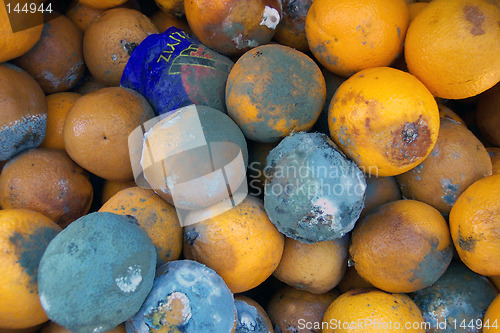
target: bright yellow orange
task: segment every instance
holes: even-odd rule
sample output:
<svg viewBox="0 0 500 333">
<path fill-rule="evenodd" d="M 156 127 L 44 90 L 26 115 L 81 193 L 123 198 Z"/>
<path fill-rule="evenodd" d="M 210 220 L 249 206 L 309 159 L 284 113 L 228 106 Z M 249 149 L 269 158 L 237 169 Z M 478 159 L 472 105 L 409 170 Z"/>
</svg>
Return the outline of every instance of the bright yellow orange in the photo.
<svg viewBox="0 0 500 333">
<path fill-rule="evenodd" d="M 316 59 L 324 66 L 331 71 L 342 76 L 349 76 L 361 70 L 374 67 L 389 66 L 402 50 L 406 32 L 409 22 L 409 12 L 406 3 L 402 0 L 315 0 L 310 8 L 306 18 L 305 30 L 309 46 Z"/>
<path fill-rule="evenodd" d="M 323 333 L 394 333 L 398 332 L 417 333 L 426 333 L 425 329 L 421 324 L 424 320 L 421 312 L 415 303 L 406 294 L 393 294 L 387 293 L 373 289 L 356 289 L 347 292 L 338 297 L 329 307 L 325 313 L 323 320 Z M 339 321 L 351 326 L 338 325 L 341 327 L 330 326 L 332 319 L 334 323 Z M 367 324 L 369 325 L 362 325 L 358 323 Z M 393 326 L 388 326 L 390 322 Z"/>
<path fill-rule="evenodd" d="M 63 138 L 63 131 L 65 119 L 68 112 L 75 102 L 81 95 L 76 93 L 67 92 L 66 92 L 52 94 L 47 96 L 48 113 L 47 118 L 47 126 L 46 135 L 40 146 L 43 147 L 61 149 L 65 149 Z"/>
<path fill-rule="evenodd" d="M 0 327 L 10 329 L 18 329 L 31 327 L 42 323 L 48 320 L 39 300 L 37 281 L 38 266 L 43 253 L 51 240 L 55 237 L 60 230 L 56 223 L 40 213 L 22 209 L 5 209 L 0 211 Z"/>
<path fill-rule="evenodd" d="M 20 56 L 30 50 L 37 42 L 41 36 L 43 28 L 43 20 L 41 12 L 39 12 L 40 25 L 27 29 L 13 32 L 12 26 L 7 13 L 6 1 L 0 0 L 0 63 L 8 61 Z M 15 2 L 7 2 L 8 3 L 15 4 Z"/>
<path fill-rule="evenodd" d="M 500 7 L 490 1 L 480 0 L 436 0 L 428 4 L 409 26 L 405 42 L 405 58 L 410 72 L 420 79 L 435 96 L 450 99 L 462 99 L 476 95 L 494 86 L 500 79 L 500 27 L 498 23 L 500 19 Z"/>
<path fill-rule="evenodd" d="M 264 209 L 263 202 L 259 199 L 248 196 L 237 206 L 220 214 L 220 205 L 216 205 L 207 209 L 206 213 L 211 217 L 203 221 L 184 227 L 184 254 L 186 258 L 198 261 L 215 270 L 224 280 L 233 293 L 244 292 L 259 285 L 271 275 L 278 265 L 282 255 L 284 246 L 284 237 L 269 220 Z"/>
<path fill-rule="evenodd" d="M 169 261 L 176 260 L 180 257 L 182 249 L 183 233 L 174 207 L 169 204 L 159 197 L 151 190 L 138 187 L 131 187 L 122 190 L 110 198 L 99 210 L 101 212 L 109 212 L 121 215 L 130 215 L 136 217 L 138 224 L 150 237 L 155 247 L 157 255 L 157 267 Z"/>
<path fill-rule="evenodd" d="M 426 87 L 412 75 L 393 68 L 383 67 L 369 69 L 359 72 L 348 79 L 339 87 L 330 104 L 328 121 L 331 137 L 347 156 L 356 162 L 366 173 L 377 176 L 391 176 L 399 174 L 411 169 L 416 166 L 426 158 L 436 143 L 439 130 L 439 112 L 436 101 Z"/>
<path fill-rule="evenodd" d="M 468 187 L 460 196 L 455 203 L 450 213 L 449 221 L 451 234 L 456 248 L 461 260 L 472 270 L 479 274 L 489 276 L 500 276 L 500 262 L 496 259 L 500 254 L 500 234 L 499 230 L 500 218 L 500 175 L 498 174 L 480 179 Z"/>
<path fill-rule="evenodd" d="M 446 222 L 439 211 L 424 203 L 412 200 L 399 200 L 385 204 L 357 223 L 353 231 L 350 249 L 350 254 L 355 267 L 360 276 L 378 288 L 390 292 L 402 293 L 413 292 L 432 285 L 445 271 L 452 259 L 452 247 L 450 233 Z"/>
<path fill-rule="evenodd" d="M 410 17 L 410 22 L 426 7 L 427 3 L 423 2 L 416 2 L 408 4 L 409 13 Z"/>
<path fill-rule="evenodd" d="M 500 332 L 500 295 L 498 295 L 489 306 L 487 310 L 483 319 L 483 328 L 482 332 L 485 333 Z"/>
<path fill-rule="evenodd" d="M 319 242 L 310 244 L 305 243 L 286 237 L 284 251 L 280 262 L 273 275 L 280 280 L 295 288 L 317 294 L 322 294 L 332 289 L 339 283 L 343 276 L 347 267 L 348 245 L 348 238 L 346 237 L 336 240 Z"/>
<path fill-rule="evenodd" d="M 105 9 L 112 8 L 118 6 L 127 2 L 129 0 L 78 0 L 79 2 L 80 3 L 84 5 L 92 8 L 101 9 Z"/>
</svg>

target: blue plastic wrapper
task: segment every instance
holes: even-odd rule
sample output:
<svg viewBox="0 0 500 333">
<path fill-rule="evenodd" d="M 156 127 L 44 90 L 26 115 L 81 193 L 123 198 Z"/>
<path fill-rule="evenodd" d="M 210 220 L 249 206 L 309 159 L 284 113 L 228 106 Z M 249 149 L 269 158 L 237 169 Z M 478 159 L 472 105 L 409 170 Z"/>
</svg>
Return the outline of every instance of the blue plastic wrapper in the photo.
<svg viewBox="0 0 500 333">
<path fill-rule="evenodd" d="M 174 27 L 170 27 L 165 32 L 148 36 L 133 52 L 126 66 L 121 79 L 121 86 L 132 89 L 143 95 L 149 102 L 158 115 L 192 104 L 209 106 L 226 113 L 225 100 L 225 88 L 228 75 L 234 63 L 229 58 L 214 51 L 203 45 L 194 37 L 185 32 Z"/>
</svg>

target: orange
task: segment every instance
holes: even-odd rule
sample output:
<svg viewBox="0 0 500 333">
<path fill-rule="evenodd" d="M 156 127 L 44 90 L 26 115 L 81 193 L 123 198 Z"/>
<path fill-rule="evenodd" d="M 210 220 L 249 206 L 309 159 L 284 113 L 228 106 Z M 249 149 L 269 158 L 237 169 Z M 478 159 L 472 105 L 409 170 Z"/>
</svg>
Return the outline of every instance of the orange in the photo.
<svg viewBox="0 0 500 333">
<path fill-rule="evenodd" d="M 85 32 L 83 43 L 83 49 L 85 62 L 92 76 L 102 83 L 111 86 L 118 86 L 125 67 L 134 49 L 149 35 L 158 33 L 158 31 L 150 19 L 140 12 L 136 10 L 125 8 L 114 8 L 104 12 L 89 24 Z"/>
<path fill-rule="evenodd" d="M 350 290 L 354 289 L 369 288 L 374 286 L 362 278 L 357 272 L 354 266 L 350 266 L 352 267 L 348 267 L 344 276 L 338 286 L 339 292 L 344 293 Z"/>
<path fill-rule="evenodd" d="M 123 4 L 127 2 L 127 0 L 78 0 L 79 2 L 80 3 L 84 5 L 92 8 L 101 9 L 105 9 L 115 7 Z"/>
<path fill-rule="evenodd" d="M 160 10 L 151 16 L 151 20 L 158 30 L 159 32 L 163 32 L 169 28 L 173 26 L 177 28 L 186 32 L 191 33 L 189 26 L 186 21 L 182 19 L 171 14 L 165 13 Z"/>
<path fill-rule="evenodd" d="M 500 277 L 490 277 L 491 282 L 494 284 L 498 291 L 499 290 L 500 292 Z"/>
<path fill-rule="evenodd" d="M 46 94 L 65 91 L 74 86 L 84 74 L 85 70 L 82 47 L 83 36 L 81 32 L 73 22 L 62 14 L 60 16 L 48 21 L 44 26 L 41 38 L 35 46 L 21 57 L 16 59 L 14 63 L 30 74 L 40 85 Z"/>
<path fill-rule="evenodd" d="M 361 216 L 364 216 L 380 206 L 386 203 L 402 199 L 401 198 L 401 193 L 397 182 L 395 177 L 376 177 L 372 176 L 370 177 L 366 177 L 366 181 L 367 185 L 365 192 L 366 197 L 365 198 L 364 207 Z"/>
<path fill-rule="evenodd" d="M 465 126 L 447 118 L 441 118 L 440 129 L 437 142 L 429 156 L 415 168 L 397 176 L 397 179 L 404 197 L 427 203 L 437 209 L 442 213 L 448 215 L 459 195 L 470 185 L 481 178 L 491 175 L 492 171 L 492 163 L 487 151 L 479 140 Z"/>
<path fill-rule="evenodd" d="M 409 26 L 405 42 L 405 58 L 410 72 L 420 79 L 435 96 L 450 99 L 462 99 L 476 95 L 494 86 L 500 79 L 500 28 L 498 24 L 500 20 L 500 8 L 490 1 L 480 0 L 436 0 L 428 4 Z"/>
<path fill-rule="evenodd" d="M 276 27 L 280 23 L 282 5 L 280 0 L 184 0 L 184 6 L 185 14 L 190 27 L 198 39 L 205 45 L 225 55 L 236 56 L 240 55 L 252 48 L 269 42 L 274 35 Z"/>
<path fill-rule="evenodd" d="M 85 171 L 69 158 L 65 151 L 61 150 L 45 148 L 36 148 L 22 153 L 10 160 L 0 175 L 0 204 L 4 209 L 13 208 L 24 208 L 42 213 L 63 227 L 89 212 L 93 196 L 93 188 Z"/>
<path fill-rule="evenodd" d="M 39 13 L 40 25 L 26 29 L 20 30 L 16 32 L 13 31 L 7 12 L 6 3 L 11 3 L 11 7 L 13 2 L 2 0 L 0 0 L 0 63 L 6 62 L 22 55 L 31 49 L 38 41 L 42 33 L 43 25 L 43 21 L 41 13 Z"/>
<path fill-rule="evenodd" d="M 317 294 L 322 294 L 332 289 L 339 283 L 343 276 L 347 267 L 348 245 L 349 240 L 347 236 L 340 239 L 309 244 L 305 243 L 286 237 L 283 254 L 279 264 L 273 275 L 280 280 L 295 288 Z"/>
<path fill-rule="evenodd" d="M 67 114 L 63 132 L 63 140 L 67 151 L 71 158 L 85 169 L 105 179 L 117 181 L 127 181 L 133 178 L 128 146 L 128 136 L 134 129 L 153 117 L 154 113 L 151 107 L 145 98 L 136 92 L 126 88 L 116 87 L 110 87 L 94 91 L 79 98 Z"/>
<path fill-rule="evenodd" d="M 250 298 L 243 295 L 235 295 L 235 304 L 237 312 L 237 321 L 236 332 L 262 332 L 257 330 L 261 328 L 263 333 L 274 333 L 273 327 L 269 317 L 263 308 L 256 302 Z"/>
<path fill-rule="evenodd" d="M 135 181 L 124 181 L 126 182 L 113 181 L 105 180 L 102 188 L 101 195 L 101 205 L 103 205 L 113 196 L 120 191 L 124 189 L 136 186 L 136 185 Z"/>
<path fill-rule="evenodd" d="M 264 187 L 266 179 L 265 168 L 266 170 L 266 159 L 270 151 L 276 147 L 277 143 L 263 143 L 247 140 L 249 157 L 247 178 L 248 184 L 248 188 L 249 194 L 257 197 L 261 196 L 264 192 Z"/>
<path fill-rule="evenodd" d="M 247 138 L 259 142 L 275 142 L 293 132 L 307 131 L 312 128 L 319 116 L 326 98 L 326 83 L 321 71 L 314 61 L 306 55 L 289 47 L 275 44 L 256 47 L 241 56 L 230 71 L 226 87 L 226 103 L 228 114 L 240 127 Z"/>
<path fill-rule="evenodd" d="M 40 332 L 41 333 L 71 333 L 73 332 L 69 330 L 53 321 L 50 321 L 49 324 L 44 327 Z M 125 324 L 121 324 L 117 326 L 112 330 L 104 332 L 106 333 L 126 333 Z"/>
<path fill-rule="evenodd" d="M 402 50 L 409 21 L 409 12 L 406 3 L 402 0 L 315 0 L 309 10 L 307 15 L 305 29 L 309 46 L 316 59 L 330 71 L 343 76 L 349 76 L 361 70 L 374 67 L 389 66 Z"/>
<path fill-rule="evenodd" d="M 378 288 L 388 292 L 402 293 L 413 292 L 432 285 L 445 271 L 452 259 L 452 248 L 451 239 L 446 221 L 436 209 L 424 203 L 412 200 L 400 200 L 385 204 L 357 223 L 353 232 L 350 250 L 350 254 L 355 267 L 360 276 Z"/>
<path fill-rule="evenodd" d="M 451 234 L 456 248 L 461 260 L 473 271 L 482 275 L 500 277 L 500 263 L 497 259 L 500 252 L 500 232 L 498 231 L 500 222 L 500 175 L 497 174 L 480 179 L 468 187 L 460 196 L 453 207 L 450 214 L 449 221 Z"/>
<path fill-rule="evenodd" d="M 320 333 L 322 329 L 317 329 L 317 326 L 320 325 L 324 314 L 329 305 L 338 297 L 338 292 L 334 291 L 322 294 L 314 294 L 290 287 L 286 287 L 276 291 L 269 302 L 267 307 L 267 311 L 274 325 L 274 329 L 276 333 L 283 332 L 303 332 Z"/>
<path fill-rule="evenodd" d="M 423 2 L 416 2 L 408 4 L 409 13 L 410 17 L 410 22 L 413 21 L 416 16 L 426 7 L 427 3 Z"/>
<path fill-rule="evenodd" d="M 47 112 L 47 101 L 42 89 L 36 81 L 24 71 L 15 66 L 6 63 L 0 65 L 0 107 L 2 114 L 0 121 L 0 160 L 7 160 L 21 151 L 39 146 L 43 140 L 46 132 Z"/>
<path fill-rule="evenodd" d="M 185 15 L 184 4 L 184 0 L 155 0 L 156 3 L 160 9 L 160 10 L 166 14 L 177 16 L 177 17 L 181 17 Z"/>
<path fill-rule="evenodd" d="M 485 314 L 484 318 L 482 322 L 483 324 L 483 328 L 482 332 L 485 333 L 496 332 L 500 332 L 500 295 L 498 295 L 489 306 Z"/>
<path fill-rule="evenodd" d="M 105 9 L 99 9 L 87 6 L 83 4 L 77 0 L 73 0 L 73 1 L 68 7 L 66 11 L 66 16 L 73 21 L 73 22 L 80 30 L 83 33 L 91 22 L 97 18 L 101 13 L 105 11 Z"/>
<path fill-rule="evenodd" d="M 46 135 L 40 146 L 50 148 L 65 149 L 63 138 L 63 128 L 67 113 L 75 102 L 81 95 L 76 93 L 66 92 L 58 93 L 47 96 L 48 113 L 47 118 L 47 126 Z"/>
<path fill-rule="evenodd" d="M 306 36 L 305 25 L 306 16 L 313 1 L 311 0 L 282 0 L 282 17 L 278 26 L 277 26 L 274 38 L 278 43 L 294 48 L 300 51 L 306 52 L 309 51 L 309 47 Z"/>
<path fill-rule="evenodd" d="M 496 146 L 500 146 L 500 130 L 499 132 L 500 124 L 500 84 L 498 84 L 486 91 L 479 96 L 476 113 L 476 121 L 481 133 L 489 143 Z"/>
<path fill-rule="evenodd" d="M 198 261 L 215 270 L 224 280 L 233 293 L 244 292 L 259 285 L 271 275 L 278 265 L 282 255 L 284 246 L 284 237 L 269 220 L 265 212 L 262 200 L 247 196 L 240 204 L 221 214 L 217 210 L 219 205 L 214 205 L 207 209 L 208 216 L 212 216 L 201 222 L 184 227 L 184 254 L 186 258 Z"/>
<path fill-rule="evenodd" d="M 423 318 L 421 312 L 414 302 L 406 295 L 402 294 L 392 294 L 372 289 L 356 289 L 347 292 L 338 297 L 328 308 L 323 319 L 323 333 L 331 332 L 342 333 L 394 333 L 398 332 L 417 333 L 422 333 L 426 332 Z"/>
<path fill-rule="evenodd" d="M 369 174 L 377 176 L 393 176 L 411 169 L 416 166 L 426 158 L 434 146 L 438 136 L 439 126 L 439 110 L 433 97 L 424 85 L 412 75 L 392 68 L 383 67 L 369 69 L 359 72 L 348 79 L 339 87 L 330 104 L 328 121 L 331 137 L 347 156 L 356 162 L 362 170 Z"/>
<path fill-rule="evenodd" d="M 438 103 L 438 107 L 440 116 L 442 118 L 447 118 L 455 121 L 465 126 L 467 126 L 466 125 L 465 121 L 452 110 L 448 107 L 440 103 Z"/>
<path fill-rule="evenodd" d="M 500 174 L 500 148 L 496 147 L 489 147 L 485 149 L 488 151 L 486 152 L 488 152 L 492 162 L 492 168 L 493 166 L 492 173 L 495 174 Z"/>
<path fill-rule="evenodd" d="M 137 220 L 138 225 L 149 235 L 155 247 L 157 256 L 157 267 L 169 261 L 175 260 L 179 259 L 182 249 L 183 235 L 181 227 L 174 207 L 169 204 L 159 197 L 151 190 L 138 187 L 131 187 L 120 191 L 110 198 L 99 210 L 99 212 L 109 212 L 121 215 L 127 215 L 134 216 Z"/>
<path fill-rule="evenodd" d="M 39 300 L 37 281 L 38 267 L 41 258 L 50 241 L 56 236 L 60 229 L 54 222 L 47 217 L 39 213 L 23 209 L 2 209 L 0 215 L 0 327 L 10 329 L 18 329 L 31 327 L 42 323 L 48 320 Z"/>
</svg>

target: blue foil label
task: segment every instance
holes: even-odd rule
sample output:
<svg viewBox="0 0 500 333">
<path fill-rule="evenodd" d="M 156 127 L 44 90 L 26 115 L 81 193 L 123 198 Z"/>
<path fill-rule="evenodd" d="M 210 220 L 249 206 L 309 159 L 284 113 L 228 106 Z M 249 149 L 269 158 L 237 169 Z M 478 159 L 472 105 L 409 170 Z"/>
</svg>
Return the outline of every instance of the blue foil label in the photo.
<svg viewBox="0 0 500 333">
<path fill-rule="evenodd" d="M 187 33 L 174 27 L 170 27 L 164 33 L 150 35 L 134 50 L 126 66 L 121 79 L 121 86 L 132 89 L 143 95 L 149 102 L 157 114 L 162 114 L 178 108 L 193 104 L 209 106 L 225 112 L 225 87 L 228 75 L 234 63 L 228 58 L 206 47 L 194 37 Z"/>
</svg>

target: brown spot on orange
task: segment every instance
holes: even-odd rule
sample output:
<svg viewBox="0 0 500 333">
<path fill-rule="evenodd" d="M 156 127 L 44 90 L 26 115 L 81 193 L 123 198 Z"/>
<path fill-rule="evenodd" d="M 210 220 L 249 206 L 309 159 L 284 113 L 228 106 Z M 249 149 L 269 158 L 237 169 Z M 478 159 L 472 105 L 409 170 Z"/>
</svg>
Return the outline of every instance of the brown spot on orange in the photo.
<svg viewBox="0 0 500 333">
<path fill-rule="evenodd" d="M 370 127 L 370 122 L 371 120 L 368 116 L 365 120 L 365 126 L 368 130 Z"/>
<path fill-rule="evenodd" d="M 485 20 L 485 16 L 483 12 L 477 7 L 476 6 L 472 6 L 466 5 L 468 6 L 465 6 L 463 10 L 464 10 L 465 17 L 468 21 L 472 23 L 473 25 L 472 29 L 470 30 L 471 34 L 476 35 L 481 35 L 485 33 L 482 26 Z"/>
<path fill-rule="evenodd" d="M 391 160 L 400 164 L 405 165 L 413 163 L 417 159 L 426 155 L 432 143 L 430 132 L 427 126 L 427 122 L 420 116 L 417 121 L 410 123 L 408 122 L 402 125 L 394 131 L 390 132 L 393 134 L 393 139 L 386 148 L 385 152 L 387 157 Z"/>
</svg>

